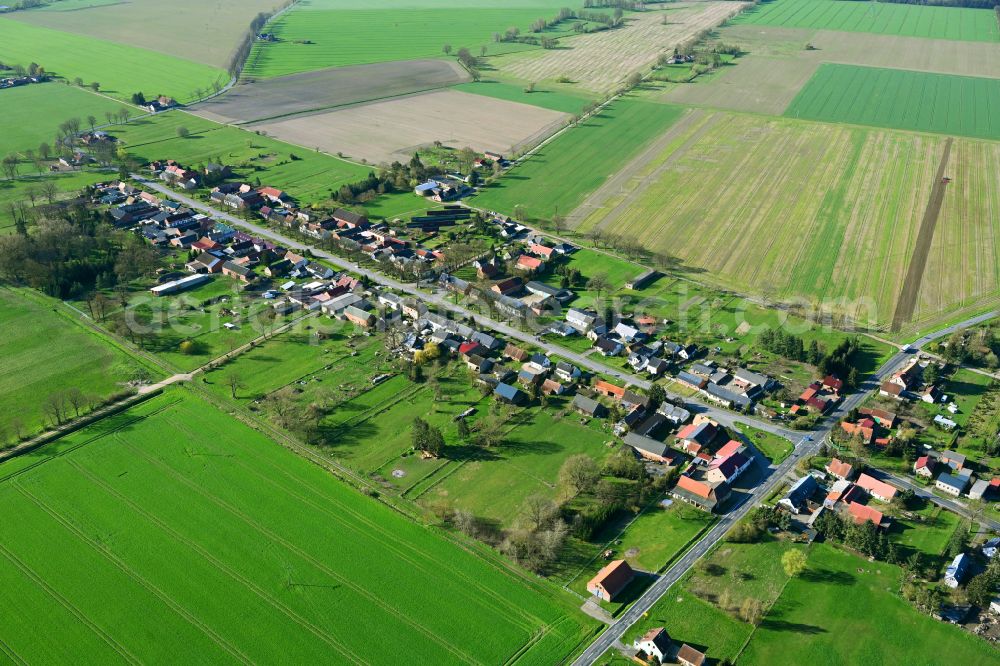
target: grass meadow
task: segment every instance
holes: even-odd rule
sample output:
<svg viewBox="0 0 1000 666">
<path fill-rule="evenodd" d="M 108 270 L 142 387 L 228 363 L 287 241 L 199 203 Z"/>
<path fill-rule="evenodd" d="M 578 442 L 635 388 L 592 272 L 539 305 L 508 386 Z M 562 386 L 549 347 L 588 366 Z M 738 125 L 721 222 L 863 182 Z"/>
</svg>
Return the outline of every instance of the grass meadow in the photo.
<svg viewBox="0 0 1000 666">
<path fill-rule="evenodd" d="M 922 614 L 899 597 L 900 570 L 897 566 L 867 560 L 822 542 L 809 547 L 807 571 L 789 580 L 779 563 L 783 551 L 803 546 L 769 539 L 758 544 L 722 543 L 707 556 L 708 567 L 696 567 L 625 635 L 627 643 L 654 626 L 666 626 L 675 641 L 686 642 L 707 653 L 708 659 L 743 664 L 787 663 L 936 664 L 935 654 L 948 653 L 960 663 L 987 663 L 993 661 L 993 648 L 981 639 Z M 757 628 L 738 619 L 739 605 L 748 597 L 763 603 L 764 618 Z"/>
<path fill-rule="evenodd" d="M 21 420 L 25 434 L 39 429 L 50 420 L 43 410 L 44 401 L 51 395 L 74 387 L 94 399 L 103 399 L 123 389 L 123 383 L 134 378 L 143 366 L 106 340 L 71 320 L 71 315 L 56 301 L 29 290 L 1 287 L 0 293 L 0 356 L 4 368 L 0 376 L 0 426 L 12 426 L 15 417 Z M 4 432 L 0 438 L 1 443 L 12 433 Z"/>
<path fill-rule="evenodd" d="M 822 64 L 785 111 L 784 116 L 818 121 L 855 124 L 1000 140 L 1000 118 L 994 110 L 1000 108 L 1000 79 L 962 76 L 836 64 Z"/>
<path fill-rule="evenodd" d="M 734 19 L 733 23 L 869 33 L 954 40 L 995 42 L 1000 40 L 997 18 L 991 9 L 976 9 L 908 4 L 853 2 L 837 0 L 771 0 Z"/>
<path fill-rule="evenodd" d="M 88 116 L 93 116 L 99 125 L 107 124 L 106 113 L 115 113 L 127 108 L 133 116 L 139 113 L 136 109 L 73 86 L 56 83 L 30 85 L 3 90 L 1 99 L 4 105 L 5 130 L 0 138 L 0 154 L 6 155 L 16 151 L 32 150 L 36 151 L 41 142 L 47 142 L 52 147 L 60 124 L 72 118 L 80 119 L 82 129 L 89 128 Z"/>
<path fill-rule="evenodd" d="M 194 99 L 196 89 L 208 90 L 216 80 L 222 85 L 229 81 L 229 76 L 222 70 L 183 58 L 136 47 L 113 43 L 85 36 L 34 26 L 0 17 L 0 62 L 26 65 L 35 61 L 49 72 L 71 81 L 79 77 L 87 85 L 97 81 L 104 93 L 126 101 L 133 93 L 141 91 L 148 97 L 168 95 L 183 103 Z"/>
<path fill-rule="evenodd" d="M 286 450 L 186 392 L 175 390 L 0 467 L 0 505 L 3 509 L 0 579 L 8 592 L 0 601 L 5 616 L 4 649 L 24 661 L 71 661 L 81 653 L 96 661 L 322 662 L 398 663 L 400 649 L 372 636 L 393 636 L 418 663 L 503 663 L 515 658 L 527 664 L 557 664 L 578 648 L 590 628 L 551 587 L 518 574 L 478 548 L 463 547 L 339 483 L 324 470 Z M 60 641 L 41 639 L 55 631 Z"/>
<path fill-rule="evenodd" d="M 810 550 L 807 570 L 800 576 L 789 581 L 778 601 L 765 616 L 740 658 L 740 664 L 802 663 L 925 664 L 937 663 L 942 653 L 956 663 L 990 663 L 996 660 L 995 649 L 983 640 L 956 627 L 936 620 L 919 612 L 897 595 L 901 573 L 898 567 L 880 562 L 871 562 L 826 544 L 815 544 Z"/>
<path fill-rule="evenodd" d="M 610 176 L 622 167 L 652 139 L 670 127 L 682 114 L 681 108 L 648 101 L 634 94 L 620 99 L 577 126 L 571 128 L 540 148 L 506 174 L 493 186 L 482 190 L 471 202 L 478 207 L 512 214 L 519 205 L 528 218 L 550 218 L 556 214 L 567 215 L 581 203 L 586 195 L 597 188 Z"/>
<path fill-rule="evenodd" d="M 820 307 L 863 323 L 882 325 L 890 321 L 944 149 L 944 137 L 744 115 L 710 113 L 688 126 L 679 138 L 591 211 L 576 227 L 577 234 L 614 233 L 637 241 L 648 250 L 676 258 L 678 271 L 698 280 L 772 299 L 799 298 L 811 308 Z M 989 213 L 996 199 L 989 168 L 998 159 L 994 145 L 963 139 L 957 142 L 947 170 L 957 178 L 947 191 L 936 235 L 961 242 L 936 243 L 924 277 L 918 318 L 929 319 L 994 299 L 1000 265 L 991 251 L 977 247 L 995 228 L 995 217 Z M 952 268 L 974 258 L 977 267 L 954 277 Z"/>
<path fill-rule="evenodd" d="M 254 181 L 259 178 L 262 184 L 277 187 L 289 193 L 301 206 L 328 200 L 331 190 L 335 190 L 345 183 L 359 180 L 367 175 L 372 168 L 346 162 L 335 157 L 292 145 L 230 126 L 218 124 L 184 112 L 171 112 L 141 119 L 113 128 L 112 133 L 122 141 L 129 153 L 144 161 L 173 159 L 187 166 L 195 166 L 211 161 L 231 166 L 240 177 Z M 181 126 L 191 133 L 185 138 L 178 137 L 177 130 Z"/>
<path fill-rule="evenodd" d="M 493 34 L 516 26 L 526 33 L 529 25 L 538 18 L 551 19 L 566 3 L 561 0 L 476 0 L 461 2 L 454 0 L 435 0 L 393 1 L 379 4 L 378 8 L 360 7 L 352 0 L 306 0 L 270 24 L 269 29 L 279 37 L 277 42 L 256 44 L 247 66 L 246 75 L 265 78 L 331 67 L 438 57 L 444 57 L 443 48 L 448 43 L 455 51 L 466 46 L 478 57 L 484 45 L 489 55 L 535 47 L 523 44 L 494 42 Z M 547 33 L 552 37 L 563 33 L 558 28 Z"/>
</svg>

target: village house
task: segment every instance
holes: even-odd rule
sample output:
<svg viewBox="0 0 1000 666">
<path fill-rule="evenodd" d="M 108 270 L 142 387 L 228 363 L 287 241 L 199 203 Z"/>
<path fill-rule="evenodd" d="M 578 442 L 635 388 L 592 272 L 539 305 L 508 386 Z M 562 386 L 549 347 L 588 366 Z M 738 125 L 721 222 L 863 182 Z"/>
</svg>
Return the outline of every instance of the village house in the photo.
<svg viewBox="0 0 1000 666">
<path fill-rule="evenodd" d="M 676 656 L 678 663 L 682 666 L 704 666 L 707 656 L 703 653 L 686 644 L 683 643 Z"/>
<path fill-rule="evenodd" d="M 494 395 L 502 402 L 515 405 L 519 405 L 525 403 L 527 399 L 526 393 L 515 387 L 505 383 L 499 383 L 494 390 Z"/>
<path fill-rule="evenodd" d="M 915 475 L 925 478 L 933 478 L 934 471 L 936 466 L 936 460 L 932 457 L 928 455 L 919 457 L 915 462 L 913 470 Z"/>
<path fill-rule="evenodd" d="M 673 459 L 670 453 L 669 449 L 665 443 L 647 436 L 634 432 L 628 432 L 623 439 L 623 442 L 634 450 L 637 455 L 646 460 L 659 463 L 670 463 Z"/>
<path fill-rule="evenodd" d="M 640 638 L 635 640 L 633 646 L 634 648 L 648 657 L 655 659 L 657 663 L 662 663 L 667 661 L 672 650 L 672 642 L 668 633 L 664 627 L 657 627 L 652 629 Z"/>
<path fill-rule="evenodd" d="M 543 270 L 544 262 L 540 259 L 527 255 L 520 255 L 515 264 L 515 269 L 528 274 L 534 274 Z"/>
<path fill-rule="evenodd" d="M 959 471 L 963 471 L 966 461 L 966 455 L 952 451 L 944 451 L 939 454 L 939 459 L 941 463 L 949 466 L 952 470 Z"/>
<path fill-rule="evenodd" d="M 232 261 L 226 261 L 222 267 L 222 273 L 227 276 L 236 279 L 245 284 L 251 282 L 255 277 L 253 270 L 246 266 L 238 264 Z"/>
<path fill-rule="evenodd" d="M 624 397 L 625 389 L 603 380 L 599 380 L 594 383 L 593 387 L 596 392 L 606 397 L 609 397 L 619 401 Z"/>
<path fill-rule="evenodd" d="M 660 276 L 660 273 L 654 270 L 647 270 L 635 277 L 625 283 L 625 288 L 631 290 L 639 290 L 650 284 Z"/>
<path fill-rule="evenodd" d="M 971 564 L 971 558 L 965 553 L 960 553 L 954 559 L 947 568 L 943 579 L 946 586 L 953 589 L 957 588 L 966 580 Z"/>
<path fill-rule="evenodd" d="M 869 520 L 878 528 L 882 528 L 886 526 L 886 520 L 883 513 L 871 507 L 853 501 L 848 504 L 848 514 L 855 524 L 863 524 Z"/>
<path fill-rule="evenodd" d="M 713 512 L 723 505 L 730 494 L 730 486 L 725 482 L 710 482 L 703 478 L 696 478 L 691 472 L 680 476 L 672 494 L 675 498 L 708 511 Z"/>
<path fill-rule="evenodd" d="M 731 486 L 741 474 L 751 467 L 753 459 L 738 453 L 734 453 L 724 458 L 716 458 L 708 467 L 705 473 L 706 480 L 710 482 L 725 482 Z"/>
<path fill-rule="evenodd" d="M 663 402 L 656 411 L 661 414 L 669 421 L 675 425 L 681 425 L 686 423 L 691 417 L 691 413 L 685 409 L 668 402 Z"/>
<path fill-rule="evenodd" d="M 572 408 L 579 413 L 587 417 L 602 418 L 607 415 L 607 409 L 599 402 L 591 398 L 585 396 L 581 394 L 577 394 L 572 403 Z"/>
<path fill-rule="evenodd" d="M 830 475 L 842 480 L 849 480 L 853 473 L 853 467 L 850 463 L 844 462 L 834 457 L 828 464 L 825 469 Z"/>
<path fill-rule="evenodd" d="M 794 483 L 785 497 L 779 501 L 779 505 L 796 514 L 802 513 L 808 509 L 808 501 L 815 493 L 819 487 L 815 478 L 811 475 L 807 474 Z"/>
<path fill-rule="evenodd" d="M 629 585 L 635 577 L 635 573 L 625 560 L 615 560 L 603 567 L 587 584 L 587 589 L 590 594 L 604 601 L 611 602 Z"/>
<path fill-rule="evenodd" d="M 960 470 L 953 473 L 944 473 L 939 476 L 935 483 L 935 487 L 943 492 L 956 497 L 960 496 L 969 486 L 971 478 L 971 470 Z"/>
<path fill-rule="evenodd" d="M 887 503 L 892 501 L 898 492 L 896 488 L 867 474 L 863 473 L 858 478 L 856 484 L 867 492 L 874 498 Z"/>
<path fill-rule="evenodd" d="M 590 312 L 577 309 L 571 309 L 567 311 L 565 318 L 568 323 L 582 333 L 587 333 L 594 325 L 598 320 L 598 316 L 595 312 Z"/>
</svg>

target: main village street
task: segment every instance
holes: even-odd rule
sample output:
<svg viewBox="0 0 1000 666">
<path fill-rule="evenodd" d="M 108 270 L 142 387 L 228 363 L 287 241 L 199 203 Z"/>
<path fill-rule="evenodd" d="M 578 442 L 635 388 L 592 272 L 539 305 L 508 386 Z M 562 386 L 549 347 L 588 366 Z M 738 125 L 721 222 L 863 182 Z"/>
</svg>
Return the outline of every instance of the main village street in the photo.
<svg viewBox="0 0 1000 666">
<path fill-rule="evenodd" d="M 161 184 L 133 173 L 132 178 L 145 187 L 155 190 L 188 207 L 291 249 L 299 251 L 307 250 L 315 256 L 343 269 L 365 277 L 374 282 L 415 297 L 427 304 L 471 318 L 502 335 L 542 349 L 547 353 L 557 355 L 589 371 L 615 378 L 627 384 L 644 390 L 650 388 L 651 382 L 620 369 L 616 369 L 558 345 L 544 340 L 533 334 L 488 317 L 453 302 L 442 292 L 422 290 L 413 284 L 404 283 L 323 250 L 288 237 L 268 228 L 215 209 L 204 203 L 179 193 Z M 667 392 L 668 398 L 684 400 L 690 410 L 696 413 L 706 413 L 722 425 L 733 427 L 738 421 L 795 442 L 801 437 L 802 433 L 686 398 Z"/>
</svg>

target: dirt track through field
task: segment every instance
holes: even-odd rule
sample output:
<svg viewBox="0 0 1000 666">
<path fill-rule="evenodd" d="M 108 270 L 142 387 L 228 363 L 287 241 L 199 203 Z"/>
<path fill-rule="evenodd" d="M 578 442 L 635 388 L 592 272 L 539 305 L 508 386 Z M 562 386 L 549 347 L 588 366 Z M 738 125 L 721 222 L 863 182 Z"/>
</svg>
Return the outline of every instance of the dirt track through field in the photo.
<svg viewBox="0 0 1000 666">
<path fill-rule="evenodd" d="M 688 112 L 670 128 L 656 139 L 642 152 L 593 192 L 573 211 L 567 217 L 567 224 L 571 229 L 576 227 L 618 193 L 624 192 L 630 180 L 636 177 L 648 165 L 665 150 L 668 145 L 706 115 L 705 110 L 695 109 Z"/>
<path fill-rule="evenodd" d="M 903 325 L 911 320 L 915 310 L 937 223 L 942 207 L 947 186 L 944 180 L 953 142 L 950 136 L 946 141 L 928 204 L 921 222 L 916 242 L 896 305 L 891 326 L 891 332 L 899 332 Z"/>
</svg>

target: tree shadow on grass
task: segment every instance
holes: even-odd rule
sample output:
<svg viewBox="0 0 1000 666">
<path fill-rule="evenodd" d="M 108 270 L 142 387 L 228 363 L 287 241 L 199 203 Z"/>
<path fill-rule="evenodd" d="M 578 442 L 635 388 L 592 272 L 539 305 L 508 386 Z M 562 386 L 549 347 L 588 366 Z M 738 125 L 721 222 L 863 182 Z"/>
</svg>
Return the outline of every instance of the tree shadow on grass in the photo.
<svg viewBox="0 0 1000 666">
<path fill-rule="evenodd" d="M 761 622 L 760 627 L 766 629 L 777 631 L 781 631 L 815 635 L 824 633 L 828 630 L 818 626 L 801 623 L 790 622 L 774 619 L 766 619 Z"/>
<path fill-rule="evenodd" d="M 804 580 L 809 582 L 830 584 L 835 585 L 853 585 L 855 582 L 855 577 L 846 572 L 823 569 L 807 569 L 799 576 Z"/>
</svg>

